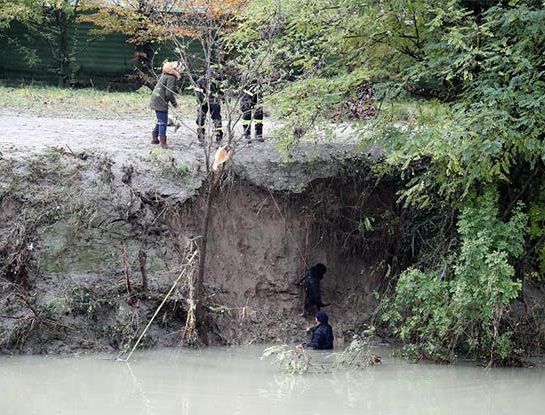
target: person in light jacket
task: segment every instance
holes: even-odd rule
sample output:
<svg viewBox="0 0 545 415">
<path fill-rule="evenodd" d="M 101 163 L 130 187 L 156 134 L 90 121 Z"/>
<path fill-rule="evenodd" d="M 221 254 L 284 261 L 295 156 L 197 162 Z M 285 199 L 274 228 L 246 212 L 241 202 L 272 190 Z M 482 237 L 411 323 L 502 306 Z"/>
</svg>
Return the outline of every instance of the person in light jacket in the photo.
<svg viewBox="0 0 545 415">
<path fill-rule="evenodd" d="M 169 106 L 169 102 L 175 109 L 177 106 L 176 95 L 178 91 L 177 88 L 177 82 L 180 78 L 181 64 L 176 62 L 167 62 L 163 65 L 162 72 L 152 93 L 150 104 L 150 108 L 156 112 L 157 122 L 152 132 L 152 144 L 159 144 L 163 148 L 167 148 L 167 126 L 169 122 L 168 112 Z"/>
</svg>

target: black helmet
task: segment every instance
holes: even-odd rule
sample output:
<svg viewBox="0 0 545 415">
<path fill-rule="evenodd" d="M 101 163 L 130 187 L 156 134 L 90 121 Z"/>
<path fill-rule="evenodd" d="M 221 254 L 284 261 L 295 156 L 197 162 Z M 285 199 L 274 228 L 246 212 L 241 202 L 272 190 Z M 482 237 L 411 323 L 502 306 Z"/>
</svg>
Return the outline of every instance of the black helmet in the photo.
<svg viewBox="0 0 545 415">
<path fill-rule="evenodd" d="M 320 263 L 317 263 L 313 268 L 317 275 L 321 277 L 327 272 L 327 268 L 324 264 Z"/>
<path fill-rule="evenodd" d="M 328 321 L 328 316 L 325 312 L 321 311 L 318 311 L 316 314 L 316 319 L 321 323 L 327 323 Z"/>
</svg>

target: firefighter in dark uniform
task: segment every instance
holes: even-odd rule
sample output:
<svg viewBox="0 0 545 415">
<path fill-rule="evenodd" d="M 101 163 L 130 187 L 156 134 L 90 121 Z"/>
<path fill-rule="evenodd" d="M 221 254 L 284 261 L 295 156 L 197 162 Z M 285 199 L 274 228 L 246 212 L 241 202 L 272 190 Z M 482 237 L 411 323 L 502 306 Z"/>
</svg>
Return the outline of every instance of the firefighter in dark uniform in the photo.
<svg viewBox="0 0 545 415">
<path fill-rule="evenodd" d="M 327 271 L 326 265 L 319 263 L 305 271 L 304 275 L 298 283 L 299 286 L 304 283 L 305 291 L 304 311 L 302 316 L 306 317 L 312 314 L 313 306 L 318 312 L 323 307 L 329 306 L 330 304 L 322 302 L 320 283 Z"/>
<path fill-rule="evenodd" d="M 243 89 L 240 100 L 240 108 L 242 112 L 244 134 L 244 138 L 251 142 L 251 131 L 252 119 L 254 123 L 255 133 L 256 140 L 263 142 L 263 117 L 262 94 L 262 81 L 253 81 Z"/>
<path fill-rule="evenodd" d="M 213 70 L 209 76 L 200 76 L 196 82 L 197 85 L 195 89 L 197 99 L 199 103 L 199 107 L 197 119 L 197 130 L 199 143 L 204 144 L 205 123 L 207 114 L 209 110 L 214 126 L 214 133 L 216 141 L 219 145 L 223 138 L 223 133 L 221 113 L 221 101 L 223 94 L 220 84 L 221 82 L 221 76 Z M 208 100 L 206 94 L 208 89 L 210 87 Z"/>
</svg>

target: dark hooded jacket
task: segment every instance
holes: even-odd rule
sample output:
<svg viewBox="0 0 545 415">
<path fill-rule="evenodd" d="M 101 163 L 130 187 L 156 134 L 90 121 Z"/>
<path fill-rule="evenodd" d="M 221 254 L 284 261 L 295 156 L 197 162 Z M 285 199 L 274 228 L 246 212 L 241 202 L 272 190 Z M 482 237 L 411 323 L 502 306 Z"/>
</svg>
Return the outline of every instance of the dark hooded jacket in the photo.
<svg viewBox="0 0 545 415">
<path fill-rule="evenodd" d="M 202 106 L 206 103 L 206 92 L 209 82 L 210 86 L 210 91 L 209 100 L 211 104 L 215 104 L 220 103 L 223 96 L 223 92 L 221 88 L 221 82 L 223 81 L 223 77 L 216 73 L 213 73 L 211 77 L 202 76 L 198 78 L 196 82 L 197 86 L 195 89 L 196 93 L 197 99 Z"/>
<path fill-rule="evenodd" d="M 319 320 L 320 324 L 313 329 L 311 341 L 303 345 L 304 348 L 319 350 L 328 350 L 333 349 L 333 342 L 334 338 L 331 325 L 329 325 L 328 320 L 328 316 L 322 312 L 317 312 L 317 319 Z"/>
<path fill-rule="evenodd" d="M 258 81 L 253 81 L 244 88 L 241 94 L 240 99 L 240 105 L 242 111 L 247 111 L 259 105 L 260 107 L 262 104 L 262 87 Z"/>
<path fill-rule="evenodd" d="M 173 65 L 172 62 L 166 62 L 163 66 L 162 73 L 153 91 L 150 103 L 150 106 L 152 110 L 164 112 L 168 112 L 168 107 L 169 101 L 175 108 L 177 104 L 175 97 L 177 90 L 176 82 L 180 79 L 180 74 Z"/>
<path fill-rule="evenodd" d="M 305 287 L 306 297 L 310 303 L 315 304 L 319 304 L 321 301 L 321 295 L 320 282 L 324 275 L 326 271 L 326 267 L 321 264 L 317 264 L 309 269 L 306 273 L 304 278 L 305 282 Z"/>
</svg>

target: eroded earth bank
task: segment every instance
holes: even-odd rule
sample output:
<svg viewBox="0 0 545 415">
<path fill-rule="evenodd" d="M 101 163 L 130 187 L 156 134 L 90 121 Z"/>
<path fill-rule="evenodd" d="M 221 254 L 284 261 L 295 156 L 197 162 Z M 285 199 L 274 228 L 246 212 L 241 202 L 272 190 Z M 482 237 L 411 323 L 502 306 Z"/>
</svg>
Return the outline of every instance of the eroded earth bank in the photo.
<svg viewBox="0 0 545 415">
<path fill-rule="evenodd" d="M 0 347 L 3 352 L 49 353 L 91 350 L 122 351 L 131 346 L 165 296 L 201 235 L 207 183 L 202 152 L 183 132 L 171 140 L 172 150 L 153 149 L 138 133 L 144 126 L 129 120 L 120 130 L 125 132 L 112 141 L 101 120 L 68 120 L 36 119 L 26 139 L 10 135 L 2 138 L 2 158 L 0 162 L 0 244 L 1 286 Z M 355 144 L 348 141 L 331 146 L 325 143 L 302 143 L 290 156 L 278 153 L 272 143 L 260 143 L 238 148 L 220 183 L 219 192 L 212 205 L 208 250 L 202 293 L 206 318 L 199 323 L 206 342 L 217 344 L 239 344 L 277 340 L 289 342 L 304 340 L 303 328 L 309 324 L 301 315 L 303 302 L 303 289 L 296 284 L 306 267 L 320 261 L 329 266 L 322 290 L 339 341 L 371 320 L 377 308 L 374 292 L 382 292 L 394 265 L 407 260 L 410 247 L 401 237 L 400 213 L 395 204 L 395 190 L 389 181 L 377 181 L 370 172 L 371 153 L 355 158 Z M 188 306 L 188 285 L 183 278 L 144 338 L 143 345 L 179 345 L 186 321 Z M 73 137 L 62 135 L 51 129 L 61 121 Z M 30 120 L 8 115 L 1 120 L 7 125 Z"/>
</svg>

